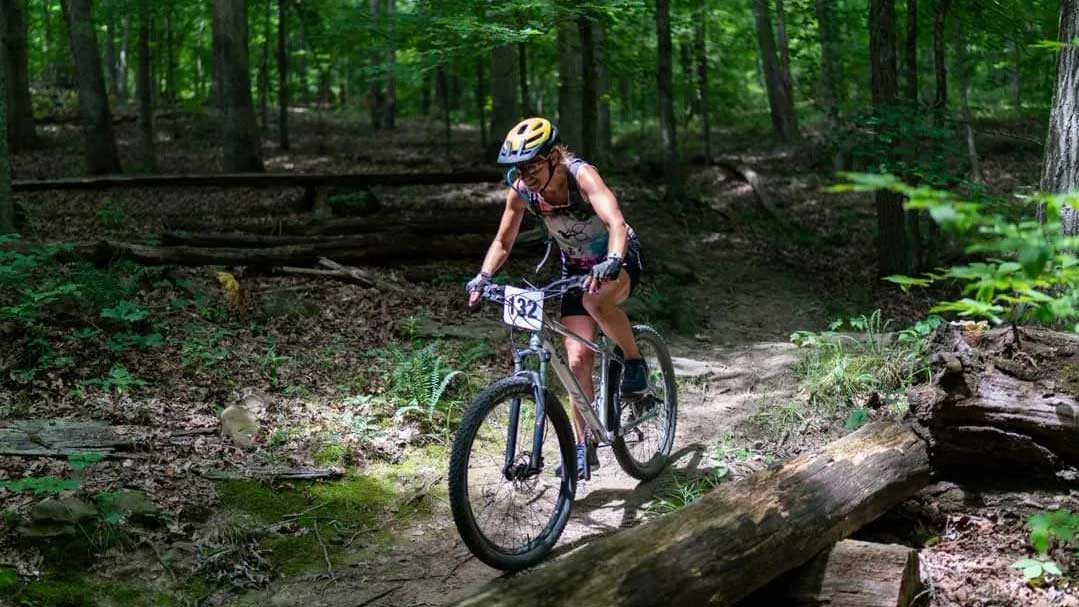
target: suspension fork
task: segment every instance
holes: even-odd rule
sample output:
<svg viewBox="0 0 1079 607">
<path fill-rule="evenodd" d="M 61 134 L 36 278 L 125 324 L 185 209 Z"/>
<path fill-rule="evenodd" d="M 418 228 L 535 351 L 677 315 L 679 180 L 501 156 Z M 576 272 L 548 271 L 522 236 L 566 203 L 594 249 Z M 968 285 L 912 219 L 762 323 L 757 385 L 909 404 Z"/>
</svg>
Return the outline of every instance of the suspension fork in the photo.
<svg viewBox="0 0 1079 607">
<path fill-rule="evenodd" d="M 530 339 L 529 348 L 518 350 L 514 357 L 514 375 L 527 377 L 531 380 L 536 411 L 533 433 L 531 454 L 528 470 L 529 475 L 538 474 L 543 465 L 542 453 L 546 416 L 544 397 L 547 365 L 550 355 L 542 346 L 542 342 L 538 333 L 533 333 Z M 504 475 L 508 480 L 512 480 L 517 449 L 517 434 L 520 421 L 521 399 L 515 398 L 511 400 L 507 432 L 506 449 L 504 460 Z M 523 369 L 523 359 L 531 355 L 538 356 L 540 371 L 531 371 Z"/>
</svg>

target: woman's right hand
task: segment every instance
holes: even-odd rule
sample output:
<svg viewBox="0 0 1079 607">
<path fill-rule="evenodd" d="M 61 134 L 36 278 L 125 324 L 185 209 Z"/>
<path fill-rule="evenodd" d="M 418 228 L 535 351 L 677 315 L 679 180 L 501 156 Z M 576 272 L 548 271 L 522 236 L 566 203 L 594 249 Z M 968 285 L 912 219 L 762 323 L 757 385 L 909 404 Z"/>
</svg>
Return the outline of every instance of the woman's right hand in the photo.
<svg viewBox="0 0 1079 607">
<path fill-rule="evenodd" d="M 468 307 L 474 307 L 478 304 L 484 288 L 491 284 L 491 275 L 486 272 L 481 271 L 471 280 L 466 285 L 466 291 L 469 295 Z"/>
</svg>

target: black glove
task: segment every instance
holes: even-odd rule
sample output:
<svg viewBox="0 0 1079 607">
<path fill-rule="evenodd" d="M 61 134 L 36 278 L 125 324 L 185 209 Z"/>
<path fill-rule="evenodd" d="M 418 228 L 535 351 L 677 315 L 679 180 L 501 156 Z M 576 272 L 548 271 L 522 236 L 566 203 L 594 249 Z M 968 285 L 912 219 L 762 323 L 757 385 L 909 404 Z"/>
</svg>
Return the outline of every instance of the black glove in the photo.
<svg viewBox="0 0 1079 607">
<path fill-rule="evenodd" d="M 481 271 L 471 280 L 466 285 L 466 292 L 470 294 L 474 292 L 481 291 L 487 286 L 491 284 L 491 275 Z"/>
<path fill-rule="evenodd" d="M 591 276 L 595 279 L 603 281 L 617 279 L 621 270 L 623 261 L 621 257 L 614 255 L 609 255 L 606 260 L 591 267 Z"/>
</svg>

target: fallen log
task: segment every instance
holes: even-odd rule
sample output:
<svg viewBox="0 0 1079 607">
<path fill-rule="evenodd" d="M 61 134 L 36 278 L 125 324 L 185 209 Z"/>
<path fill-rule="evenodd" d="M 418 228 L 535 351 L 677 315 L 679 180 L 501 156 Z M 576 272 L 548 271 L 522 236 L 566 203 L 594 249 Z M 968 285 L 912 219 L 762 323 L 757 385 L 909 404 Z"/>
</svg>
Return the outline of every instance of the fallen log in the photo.
<svg viewBox="0 0 1079 607">
<path fill-rule="evenodd" d="M 382 291 L 404 292 L 404 288 L 394 283 L 380 279 L 372 274 L 361 269 L 349 266 L 345 266 L 327 258 L 320 258 L 318 264 L 326 269 L 285 267 L 275 268 L 273 273 L 305 276 L 324 277 L 352 283 L 371 288 L 376 288 Z"/>
<path fill-rule="evenodd" d="M 291 480 L 335 480 L 341 478 L 343 474 L 342 470 L 331 469 L 300 467 L 296 468 L 268 466 L 264 467 L 247 468 L 234 471 L 208 470 L 203 473 L 203 477 L 213 480 L 239 480 L 250 479 L 266 481 Z"/>
<path fill-rule="evenodd" d="M 731 178 L 749 185 L 754 194 L 754 198 L 760 208 L 782 227 L 789 231 L 791 226 L 784 216 L 776 208 L 771 197 L 764 188 L 758 173 L 750 167 L 720 160 L 714 160 L 713 165 L 723 170 Z"/>
<path fill-rule="evenodd" d="M 855 530 L 901 502 L 929 482 L 930 470 L 924 442 L 905 426 L 884 422 L 870 424 L 814 453 L 798 457 L 781 468 L 717 487 L 687 508 L 592 543 L 526 575 L 488 585 L 457 605 L 511 606 L 572 605 L 582 607 L 673 605 L 722 607 L 732 605 L 785 572 L 803 564 Z"/>
<path fill-rule="evenodd" d="M 921 584 L 917 551 L 911 547 L 849 540 L 844 540 L 814 558 L 803 566 L 784 575 L 742 602 L 745 607 L 760 605 L 782 605 L 789 607 L 909 607 Z"/>
<path fill-rule="evenodd" d="M 30 457 L 61 457 L 70 455 L 94 453 L 107 454 L 134 446 L 134 436 L 124 429 L 99 421 L 87 421 L 39 419 L 13 420 L 7 427 L 0 428 L 0 455 L 8 455 Z"/>
<path fill-rule="evenodd" d="M 368 264 L 392 263 L 411 260 L 434 260 L 480 258 L 491 243 L 492 234 L 428 237 L 405 231 L 342 237 L 324 238 L 309 243 L 261 248 L 202 247 L 179 246 L 175 247 L 155 247 L 111 241 L 102 241 L 94 248 L 93 259 L 100 265 L 106 265 L 112 261 L 124 259 L 147 265 L 217 265 L 240 266 L 286 266 L 312 264 L 322 257 L 331 258 L 345 262 Z M 541 245 L 544 241 L 541 233 L 534 231 L 520 235 L 514 248 L 525 249 Z"/>
<path fill-rule="evenodd" d="M 965 476 L 1004 475 L 1028 477 L 1079 465 L 1079 378 L 1075 361 L 1079 359 L 1079 336 L 1039 328 L 999 329 L 987 332 L 966 331 L 960 326 L 948 324 L 940 326 L 930 340 L 932 382 L 912 388 L 908 397 L 915 430 L 927 439 L 934 468 Z"/>
</svg>

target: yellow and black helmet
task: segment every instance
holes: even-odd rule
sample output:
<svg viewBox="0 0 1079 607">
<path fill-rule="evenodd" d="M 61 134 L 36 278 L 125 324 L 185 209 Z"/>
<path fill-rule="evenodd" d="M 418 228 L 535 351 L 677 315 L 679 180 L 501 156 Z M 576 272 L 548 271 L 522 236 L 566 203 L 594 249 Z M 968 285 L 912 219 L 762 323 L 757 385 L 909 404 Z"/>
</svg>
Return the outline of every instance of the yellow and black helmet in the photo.
<svg viewBox="0 0 1079 607">
<path fill-rule="evenodd" d="M 537 156 L 543 155 L 550 151 L 557 142 L 558 134 L 557 128 L 546 118 L 534 117 L 523 120 L 512 128 L 507 135 L 501 147 L 497 161 L 498 164 L 516 164 L 529 161 Z"/>
</svg>

